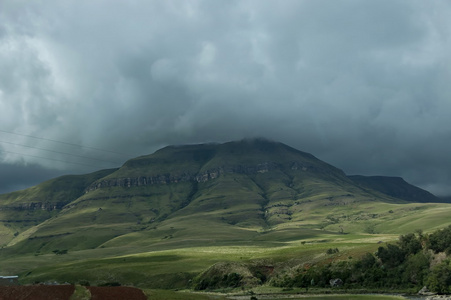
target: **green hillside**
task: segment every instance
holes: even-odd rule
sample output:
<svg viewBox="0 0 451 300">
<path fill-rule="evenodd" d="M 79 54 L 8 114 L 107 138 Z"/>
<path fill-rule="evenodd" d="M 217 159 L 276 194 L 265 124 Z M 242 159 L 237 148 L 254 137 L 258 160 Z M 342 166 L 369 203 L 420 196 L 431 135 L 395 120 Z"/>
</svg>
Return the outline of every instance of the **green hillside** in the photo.
<svg viewBox="0 0 451 300">
<path fill-rule="evenodd" d="M 279 143 L 262 140 L 246 140 L 221 144 L 170 146 L 149 155 L 129 160 L 119 169 L 101 171 L 83 176 L 64 176 L 29 189 L 0 196 L 0 236 L 3 247 L 0 252 L 3 264 L 0 268 L 1 273 L 21 274 L 23 282 L 51 280 L 67 281 L 88 280 L 94 283 L 117 281 L 149 287 L 186 287 L 195 276 L 218 262 L 276 265 L 283 269 L 289 264 L 323 260 L 325 251 L 331 247 L 341 247 L 343 257 L 361 255 L 365 249 L 375 249 L 377 242 L 395 239 L 399 235 L 418 229 L 429 231 L 451 224 L 449 217 L 451 205 L 433 203 L 420 199 L 415 203 L 394 197 L 394 192 L 388 193 L 381 188 L 372 188 L 349 178 L 340 170 L 308 154 Z"/>
<path fill-rule="evenodd" d="M 109 170 L 103 170 L 85 175 L 71 175 L 59 177 L 45 182 L 33 187 L 20 191 L 0 195 L 0 245 L 5 246 L 9 243 L 22 232 L 31 229 L 61 212 L 64 206 L 70 203 L 83 195 L 87 187 L 94 181 L 107 175 L 116 169 Z"/>
</svg>

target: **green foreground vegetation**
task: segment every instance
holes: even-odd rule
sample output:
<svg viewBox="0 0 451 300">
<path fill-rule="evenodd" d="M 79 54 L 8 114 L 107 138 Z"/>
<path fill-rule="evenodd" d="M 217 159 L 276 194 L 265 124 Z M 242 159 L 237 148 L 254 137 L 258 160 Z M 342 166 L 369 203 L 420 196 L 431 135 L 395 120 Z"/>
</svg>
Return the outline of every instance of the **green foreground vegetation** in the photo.
<svg viewBox="0 0 451 300">
<path fill-rule="evenodd" d="M 345 235 L 339 240 L 330 240 L 331 236 L 324 233 L 323 240 L 293 242 L 289 245 L 268 247 L 258 246 L 233 246 L 229 245 L 166 250 L 104 258 L 95 258 L 97 250 L 78 251 L 73 253 L 33 256 L 10 257 L 2 261 L 2 267 L 11 266 L 27 270 L 20 274 L 22 284 L 51 281 L 98 285 L 131 285 L 143 288 L 190 289 L 215 292 L 252 291 L 261 286 L 270 286 L 288 289 L 301 288 L 307 291 L 327 291 L 330 286 L 330 279 L 339 278 L 342 282 L 336 289 L 344 291 L 349 290 L 373 292 L 378 291 L 398 291 L 415 293 L 426 284 L 432 292 L 443 293 L 451 293 L 451 265 L 448 256 L 451 252 L 451 226 L 426 235 L 420 231 L 400 236 L 399 240 L 388 243 L 374 242 L 383 236 L 373 237 L 369 235 Z M 28 272 L 27 265 L 38 263 L 42 265 Z"/>
<path fill-rule="evenodd" d="M 313 287 L 325 287 L 332 284 L 328 279 L 340 278 L 338 286 L 347 289 L 357 289 L 361 288 L 383 290 L 404 290 L 415 293 L 424 286 L 428 287 L 431 292 L 442 294 L 451 294 L 451 262 L 448 257 L 451 253 L 451 226 L 424 236 L 420 230 L 415 234 L 402 235 L 396 243 L 380 246 L 375 253 L 367 253 L 358 260 L 343 260 L 326 264 L 306 265 L 296 270 L 294 274 L 287 274 L 283 276 L 278 276 L 272 281 L 273 285 L 283 287 L 303 287 L 307 290 Z M 331 249 L 326 253 L 333 254 L 337 253 L 338 249 Z"/>
<path fill-rule="evenodd" d="M 20 233 L 11 245 L 0 250 L 2 274 L 19 275 L 21 284 L 53 281 L 99 285 L 115 283 L 153 289 L 194 289 L 204 274 L 219 274 L 223 277 L 233 273 L 241 274 L 243 282 L 235 285 L 233 277 L 225 279 L 226 285 L 217 287 L 205 287 L 216 292 L 229 292 L 244 287 L 244 292 L 260 285 L 277 285 L 296 286 L 294 279 L 306 265 L 324 265 L 342 262 L 349 269 L 368 253 L 376 253 L 379 247 L 395 243 L 400 234 L 407 234 L 414 229 L 425 229 L 424 235 L 450 223 L 451 206 L 446 204 L 362 202 L 352 204 L 352 208 L 341 206 L 308 208 L 309 203 L 302 207 L 309 210 L 308 218 L 302 217 L 302 212 L 291 214 L 292 220 L 263 229 L 254 225 L 248 226 L 215 221 L 210 216 L 218 211 L 201 209 L 193 216 L 184 215 L 146 224 L 112 222 L 115 213 L 122 214 L 121 208 L 112 207 L 108 211 L 112 214 L 102 222 L 101 216 L 87 226 L 79 226 L 79 220 L 86 217 L 84 211 L 67 213 L 50 220 L 57 225 L 47 222 Z M 383 286 L 386 291 L 398 290 L 417 293 L 421 283 L 407 285 Z M 108 204 L 100 204 L 98 199 L 96 205 L 104 207 Z M 242 204 L 237 204 L 236 209 L 242 208 Z M 374 287 L 371 292 L 377 291 L 379 287 Z M 72 233 L 67 235 L 69 227 Z M 41 229 L 42 237 L 38 234 Z"/>
</svg>

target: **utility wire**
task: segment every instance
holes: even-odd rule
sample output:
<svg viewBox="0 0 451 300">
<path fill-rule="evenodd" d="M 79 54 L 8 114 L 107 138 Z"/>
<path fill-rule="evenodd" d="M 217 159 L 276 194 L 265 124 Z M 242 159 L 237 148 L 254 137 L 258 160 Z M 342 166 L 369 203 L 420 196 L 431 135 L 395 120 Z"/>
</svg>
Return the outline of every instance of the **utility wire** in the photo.
<svg viewBox="0 0 451 300">
<path fill-rule="evenodd" d="M 44 151 L 55 153 L 67 155 L 80 158 L 98 161 L 109 163 L 118 164 L 118 162 L 109 161 L 85 156 L 63 152 L 53 150 L 42 148 L 32 146 L 24 145 L 6 141 L 0 141 L 0 143 L 13 145 L 23 147 L 41 150 Z"/>
<path fill-rule="evenodd" d="M 2 130 L 0 128 L 0 132 L 26 137 L 31 138 L 42 140 L 49 141 L 56 143 L 58 143 L 72 146 L 94 150 L 98 151 L 107 152 L 111 153 L 128 157 L 132 156 L 130 155 L 114 151 L 97 148 L 93 147 L 85 146 L 77 144 L 61 141 L 34 136 L 30 135 L 26 135 L 8 131 Z"/>
<path fill-rule="evenodd" d="M 90 164 L 85 164 L 81 163 L 73 162 L 62 160 L 49 158 L 38 156 L 26 154 L 10 151 L 5 150 L 1 150 L 1 152 L 11 153 L 14 154 L 31 157 L 43 159 L 60 162 L 71 164 L 86 166 L 90 167 L 103 168 L 103 167 L 98 166 Z"/>
</svg>

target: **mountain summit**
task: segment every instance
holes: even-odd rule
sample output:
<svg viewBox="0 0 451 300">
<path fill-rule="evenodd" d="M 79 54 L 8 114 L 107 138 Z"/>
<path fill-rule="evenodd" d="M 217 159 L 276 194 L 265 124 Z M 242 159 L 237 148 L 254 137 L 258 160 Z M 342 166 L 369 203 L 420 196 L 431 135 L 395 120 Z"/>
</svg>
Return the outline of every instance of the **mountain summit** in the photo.
<svg viewBox="0 0 451 300">
<path fill-rule="evenodd" d="M 295 149 L 281 143 L 273 142 L 261 139 L 254 139 L 220 144 L 210 144 L 175 146 L 168 146 L 150 155 L 140 157 L 127 161 L 120 169 L 106 177 L 94 183 L 88 190 L 113 186 L 124 186 L 128 187 L 135 186 L 189 182 L 205 182 L 223 176 L 233 174 L 242 174 L 253 175 L 260 173 L 289 170 L 301 170 L 333 177 L 345 177 L 344 173 L 340 170 L 319 160 L 312 155 Z"/>
</svg>

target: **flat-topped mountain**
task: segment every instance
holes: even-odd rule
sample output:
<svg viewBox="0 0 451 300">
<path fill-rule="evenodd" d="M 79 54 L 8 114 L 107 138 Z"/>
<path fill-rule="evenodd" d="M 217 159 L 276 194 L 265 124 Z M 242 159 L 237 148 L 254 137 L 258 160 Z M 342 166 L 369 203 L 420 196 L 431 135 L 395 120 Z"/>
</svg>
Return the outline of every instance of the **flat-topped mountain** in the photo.
<svg viewBox="0 0 451 300">
<path fill-rule="evenodd" d="M 73 253 L 92 251 L 98 255 L 124 255 L 151 251 L 220 245 L 258 245 L 275 246 L 325 235 L 340 237 L 343 233 L 364 234 L 401 234 L 417 229 L 430 230 L 444 226 L 447 221 L 441 217 L 446 211 L 426 202 L 436 202 L 436 197 L 398 178 L 346 176 L 343 171 L 308 154 L 281 143 L 258 139 L 216 144 L 168 146 L 152 154 L 131 159 L 119 168 L 100 171 L 85 175 L 59 177 L 30 188 L 0 196 L 0 255 L 11 257 L 19 255 L 50 255 L 64 250 Z"/>
<path fill-rule="evenodd" d="M 124 186 L 128 187 L 135 186 L 189 182 L 204 182 L 228 174 L 240 174 L 253 175 L 272 171 L 295 170 L 313 173 L 321 173 L 325 176 L 344 178 L 345 174 L 342 171 L 317 159 L 313 155 L 299 151 L 284 144 L 257 139 L 221 144 L 210 144 L 175 146 L 168 146 L 150 155 L 144 156 L 129 160 L 117 171 L 95 182 L 90 186 L 88 190 L 112 186 Z"/>
</svg>

